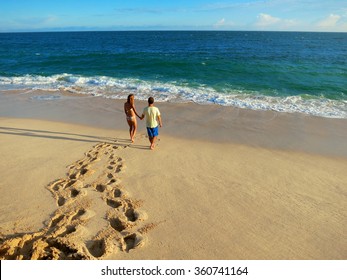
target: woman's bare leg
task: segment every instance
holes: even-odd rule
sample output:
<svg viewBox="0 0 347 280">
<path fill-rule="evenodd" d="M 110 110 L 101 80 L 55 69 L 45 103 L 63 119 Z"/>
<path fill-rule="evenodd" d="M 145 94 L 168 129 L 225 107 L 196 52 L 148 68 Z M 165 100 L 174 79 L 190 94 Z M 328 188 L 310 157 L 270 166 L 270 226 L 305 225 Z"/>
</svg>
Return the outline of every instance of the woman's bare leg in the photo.
<svg viewBox="0 0 347 280">
<path fill-rule="evenodd" d="M 131 141 L 133 141 L 133 136 L 132 138 L 133 130 L 133 122 L 128 120 L 127 120 L 129 127 L 129 133 Z"/>
<path fill-rule="evenodd" d="M 133 143 L 135 140 L 135 138 L 137 130 L 137 123 L 135 120 L 133 123 L 132 137 L 131 138 Z"/>
<path fill-rule="evenodd" d="M 134 142 L 135 137 L 137 129 L 137 122 L 135 121 L 128 121 L 130 120 L 127 121 L 129 126 L 129 131 L 131 142 Z"/>
</svg>

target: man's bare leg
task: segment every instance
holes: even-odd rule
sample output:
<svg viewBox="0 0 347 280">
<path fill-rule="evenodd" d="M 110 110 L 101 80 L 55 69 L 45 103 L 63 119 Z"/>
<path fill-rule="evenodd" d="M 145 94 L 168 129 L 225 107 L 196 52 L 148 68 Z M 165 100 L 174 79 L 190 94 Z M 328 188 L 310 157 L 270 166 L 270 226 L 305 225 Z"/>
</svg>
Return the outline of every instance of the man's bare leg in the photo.
<svg viewBox="0 0 347 280">
<path fill-rule="evenodd" d="M 155 146 L 155 144 L 156 136 L 152 137 L 150 137 L 150 144 L 151 142 L 150 149 L 153 150 Z"/>
</svg>

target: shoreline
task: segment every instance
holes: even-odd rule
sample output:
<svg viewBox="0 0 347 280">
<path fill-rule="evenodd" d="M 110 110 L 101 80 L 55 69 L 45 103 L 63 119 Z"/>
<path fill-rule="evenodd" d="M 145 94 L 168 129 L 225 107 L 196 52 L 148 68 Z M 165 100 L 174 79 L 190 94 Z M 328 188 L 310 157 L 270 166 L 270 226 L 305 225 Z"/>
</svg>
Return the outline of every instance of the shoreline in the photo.
<svg viewBox="0 0 347 280">
<path fill-rule="evenodd" d="M 288 151 L 301 152 L 341 158 L 347 158 L 347 145 L 345 141 L 347 137 L 347 119 L 327 118 L 307 115 L 299 113 L 284 113 L 272 111 L 261 111 L 216 105 L 203 105 L 192 103 L 175 103 L 157 102 L 156 106 L 163 111 L 164 125 L 162 133 L 174 137 L 221 143 L 234 143 L 244 145 Z M 85 95 L 78 95 L 63 91 L 58 93 L 61 98 L 54 100 L 32 100 L 33 97 L 42 96 L 50 96 L 52 92 L 38 91 L 22 95 L 20 91 L 0 94 L 0 117 L 14 117 L 53 121 L 109 129 L 126 130 L 127 126 L 124 120 L 123 105 L 125 101 Z M 136 108 L 139 113 L 148 104 L 144 101 L 139 101 L 135 99 Z M 139 128 L 143 129 L 144 123 L 137 119 Z"/>
<path fill-rule="evenodd" d="M 73 258 L 75 250 L 88 259 L 288 259 L 346 259 L 344 235 L 346 215 L 344 209 L 347 177 L 346 134 L 347 120 L 313 118 L 301 115 L 278 114 L 212 106 L 201 109 L 201 105 L 157 103 L 164 119 L 157 148 L 150 152 L 144 124 L 140 122 L 135 145 L 130 143 L 122 106 L 124 101 L 107 100 L 95 97 L 81 97 L 67 96 L 58 100 L 31 100 L 29 95 L 0 94 L 0 142 L 1 146 L 0 177 L 5 178 L 0 184 L 1 210 L 0 241 L 11 248 L 18 247 L 22 239 L 33 245 L 33 240 L 40 240 L 42 251 L 36 250 L 37 256 L 54 255 L 51 251 L 58 240 L 71 251 L 64 254 Z M 136 102 L 139 113 L 146 103 Z M 23 248 L 19 249 L 24 257 L 28 252 Z"/>
</svg>

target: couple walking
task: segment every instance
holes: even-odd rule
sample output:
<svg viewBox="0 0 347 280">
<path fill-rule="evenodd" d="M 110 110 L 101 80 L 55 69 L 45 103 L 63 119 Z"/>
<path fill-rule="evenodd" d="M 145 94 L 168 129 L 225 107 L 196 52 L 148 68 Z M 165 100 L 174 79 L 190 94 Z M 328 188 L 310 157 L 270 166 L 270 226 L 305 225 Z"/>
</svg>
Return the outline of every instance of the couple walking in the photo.
<svg viewBox="0 0 347 280">
<path fill-rule="evenodd" d="M 154 106 L 154 98 L 149 96 L 148 101 L 148 106 L 144 108 L 143 112 L 140 117 L 136 110 L 134 103 L 134 95 L 130 94 L 127 99 L 127 102 L 124 103 L 124 109 L 129 127 L 129 131 L 132 144 L 134 141 L 137 128 L 137 123 L 136 116 L 142 120 L 146 117 L 146 125 L 150 143 L 150 149 L 154 149 L 156 139 L 159 133 L 158 126 L 162 127 L 162 122 L 160 112 L 158 108 Z"/>
</svg>

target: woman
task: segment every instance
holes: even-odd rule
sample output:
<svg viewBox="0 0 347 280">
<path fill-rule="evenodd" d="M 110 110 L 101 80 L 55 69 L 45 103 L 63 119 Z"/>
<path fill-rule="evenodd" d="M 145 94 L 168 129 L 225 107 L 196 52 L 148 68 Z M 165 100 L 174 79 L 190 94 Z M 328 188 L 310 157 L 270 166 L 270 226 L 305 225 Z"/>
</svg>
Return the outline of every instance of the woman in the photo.
<svg viewBox="0 0 347 280">
<path fill-rule="evenodd" d="M 129 127 L 129 131 L 132 144 L 133 143 L 135 138 L 137 127 L 137 123 L 136 116 L 140 118 L 140 117 L 136 111 L 134 103 L 134 95 L 132 94 L 130 94 L 127 99 L 127 102 L 124 103 L 124 111 L 126 115 L 126 119 L 128 123 Z"/>
</svg>

